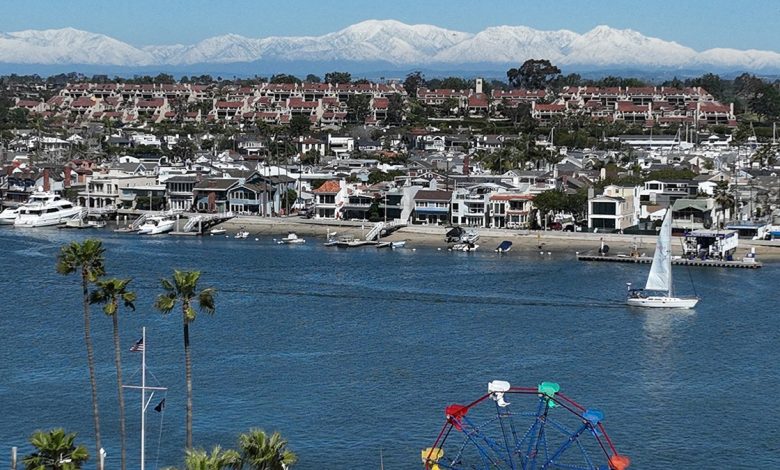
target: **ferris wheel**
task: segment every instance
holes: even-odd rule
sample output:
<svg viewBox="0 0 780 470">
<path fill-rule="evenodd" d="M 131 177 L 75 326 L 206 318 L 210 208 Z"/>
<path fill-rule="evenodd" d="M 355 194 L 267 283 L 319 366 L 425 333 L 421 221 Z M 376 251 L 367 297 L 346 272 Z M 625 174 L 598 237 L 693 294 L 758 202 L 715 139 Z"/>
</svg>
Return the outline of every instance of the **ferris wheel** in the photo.
<svg viewBox="0 0 780 470">
<path fill-rule="evenodd" d="M 589 470 L 626 470 L 630 464 L 630 458 L 618 453 L 604 428 L 602 411 L 586 408 L 560 392 L 560 386 L 553 382 L 543 382 L 536 387 L 512 387 L 509 382 L 497 380 L 488 383 L 488 393 L 466 405 L 454 404 L 445 408 L 446 421 L 432 446 L 422 451 L 422 461 L 426 470 L 478 470 L 501 470 L 505 469 L 540 470 L 544 469 Z"/>
</svg>

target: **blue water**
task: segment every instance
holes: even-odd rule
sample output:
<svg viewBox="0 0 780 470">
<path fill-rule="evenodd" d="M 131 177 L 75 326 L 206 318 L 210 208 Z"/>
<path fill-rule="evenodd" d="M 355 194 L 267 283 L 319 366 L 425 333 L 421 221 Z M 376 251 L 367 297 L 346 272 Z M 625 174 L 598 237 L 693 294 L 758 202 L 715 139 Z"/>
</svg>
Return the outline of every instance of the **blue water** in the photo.
<svg viewBox="0 0 780 470">
<path fill-rule="evenodd" d="M 201 313 L 191 328 L 194 370 L 194 437 L 197 447 L 235 446 L 237 435 L 253 427 L 281 431 L 300 458 L 298 469 L 379 468 L 380 449 L 387 469 L 420 468 L 419 450 L 432 444 L 444 420 L 444 406 L 471 401 L 484 393 L 489 380 L 503 379 L 519 386 L 534 386 L 544 380 L 558 381 L 566 395 L 606 413 L 605 426 L 619 451 L 632 457 L 635 468 L 780 468 L 780 421 L 776 391 L 780 388 L 777 292 L 778 265 L 768 264 L 761 270 L 690 269 L 696 290 L 704 298 L 693 312 L 642 312 L 621 305 L 626 281 L 643 282 L 648 266 L 576 262 L 574 253 L 517 251 L 501 257 L 493 253 L 450 253 L 419 245 L 417 250 L 333 249 L 311 242 L 301 246 L 278 246 L 270 239 L 142 237 L 93 231 L 104 240 L 111 276 L 130 277 L 139 296 L 137 311 L 122 315 L 123 367 L 128 382 L 137 380 L 141 356 L 127 351 L 146 325 L 149 368 L 159 382 L 168 388 L 165 413 L 148 412 L 147 469 L 181 464 L 184 433 L 183 353 L 179 313 L 164 317 L 151 307 L 161 279 L 175 268 L 202 270 L 202 285 L 218 289 L 217 312 L 212 318 Z M 83 231 L 1 229 L 0 328 L 4 338 L 0 356 L 0 467 L 8 468 L 11 445 L 29 453 L 27 438 L 35 429 L 62 426 L 79 433 L 79 440 L 93 453 L 91 412 L 78 276 L 63 277 L 54 271 L 55 256 L 62 244 L 87 236 Z M 118 468 L 116 396 L 110 320 L 95 308 L 93 329 L 98 367 L 101 421 L 109 468 Z M 127 392 L 130 469 L 138 467 L 139 394 Z M 692 291 L 688 270 L 674 268 L 680 291 Z"/>
</svg>

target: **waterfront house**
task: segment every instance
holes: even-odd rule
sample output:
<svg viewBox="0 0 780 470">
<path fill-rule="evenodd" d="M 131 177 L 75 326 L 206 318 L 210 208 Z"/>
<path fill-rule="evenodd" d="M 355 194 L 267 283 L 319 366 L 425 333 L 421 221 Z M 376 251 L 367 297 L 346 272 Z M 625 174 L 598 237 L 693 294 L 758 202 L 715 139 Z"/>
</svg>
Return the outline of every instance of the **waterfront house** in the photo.
<svg viewBox="0 0 780 470">
<path fill-rule="evenodd" d="M 530 218 L 533 207 L 533 196 L 527 194 L 505 193 L 495 193 L 490 195 L 489 201 L 490 205 L 490 226 L 493 228 L 510 228 L 512 229 L 529 228 Z"/>
<path fill-rule="evenodd" d="M 718 219 L 717 206 L 713 198 L 698 198 L 694 199 L 682 198 L 674 201 L 671 207 L 672 213 L 672 226 L 674 230 L 685 231 L 690 231 L 702 229 L 710 229 L 715 225 L 714 221 Z"/>
<path fill-rule="evenodd" d="M 200 212 L 217 213 L 229 212 L 228 190 L 239 183 L 238 178 L 206 178 L 196 183 L 193 189 L 193 195 L 195 203 L 195 209 Z"/>
<path fill-rule="evenodd" d="M 315 197 L 315 218 L 330 219 L 341 219 L 343 215 L 343 207 L 347 200 L 348 196 L 348 192 L 344 180 L 337 181 L 335 180 L 324 181 L 320 186 L 313 190 Z"/>
<path fill-rule="evenodd" d="M 198 180 L 198 175 L 177 175 L 166 179 L 164 182 L 166 190 L 167 205 L 171 210 L 182 211 L 188 211 L 193 210 L 194 205 L 194 188 Z"/>
<path fill-rule="evenodd" d="M 623 230 L 638 224 L 637 187 L 625 187 L 610 185 L 604 188 L 603 194 L 588 199 L 588 226 L 589 230 L 608 231 Z"/>
<path fill-rule="evenodd" d="M 414 209 L 411 222 L 415 224 L 436 225 L 446 225 L 449 221 L 450 205 L 452 198 L 452 191 L 432 190 L 419 190 L 414 196 Z"/>
</svg>

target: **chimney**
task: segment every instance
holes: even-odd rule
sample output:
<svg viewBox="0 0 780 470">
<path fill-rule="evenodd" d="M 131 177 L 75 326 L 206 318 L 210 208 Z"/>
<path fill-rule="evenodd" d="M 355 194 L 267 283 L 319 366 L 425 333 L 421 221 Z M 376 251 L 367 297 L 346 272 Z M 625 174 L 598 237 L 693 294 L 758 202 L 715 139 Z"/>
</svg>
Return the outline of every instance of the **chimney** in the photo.
<svg viewBox="0 0 780 470">
<path fill-rule="evenodd" d="M 476 87 L 475 85 L 476 91 L 475 89 L 476 94 L 481 94 L 483 91 L 483 82 L 482 78 L 477 78 L 476 81 Z"/>
<path fill-rule="evenodd" d="M 70 166 L 65 166 L 64 169 L 64 187 L 66 188 L 70 188 L 72 183 L 71 180 L 71 174 L 72 168 L 71 170 Z"/>
<path fill-rule="evenodd" d="M 47 192 L 51 190 L 51 188 L 49 176 L 49 170 L 48 168 L 44 168 L 43 173 L 43 190 Z"/>
</svg>

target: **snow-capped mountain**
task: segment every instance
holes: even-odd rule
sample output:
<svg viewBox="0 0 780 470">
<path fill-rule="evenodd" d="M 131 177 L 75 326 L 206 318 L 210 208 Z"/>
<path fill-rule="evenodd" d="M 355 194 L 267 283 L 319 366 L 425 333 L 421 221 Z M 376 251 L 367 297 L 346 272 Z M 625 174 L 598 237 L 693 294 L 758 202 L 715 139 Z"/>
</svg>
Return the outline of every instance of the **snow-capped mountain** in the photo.
<svg viewBox="0 0 780 470">
<path fill-rule="evenodd" d="M 232 64 L 268 61 L 283 62 L 310 62 L 345 61 L 353 63 L 374 62 L 403 67 L 430 65 L 454 67 L 471 64 L 517 65 L 530 58 L 546 58 L 559 65 L 573 67 L 626 67 L 648 69 L 671 69 L 687 67 L 709 67 L 721 69 L 780 70 L 780 53 L 770 51 L 723 49 L 715 49 L 699 52 L 678 43 L 645 36 L 633 30 L 620 30 L 601 25 L 583 34 L 566 30 L 542 31 L 522 26 L 495 26 L 474 34 L 450 30 L 431 25 L 409 25 L 393 20 L 368 20 L 322 36 L 250 38 L 234 34 L 212 37 L 191 45 L 168 45 L 136 47 L 107 36 L 68 28 L 57 30 L 31 30 L 0 34 L 0 63 L 15 64 L 59 64 L 128 66 L 190 66 L 196 64 Z"/>
</svg>

